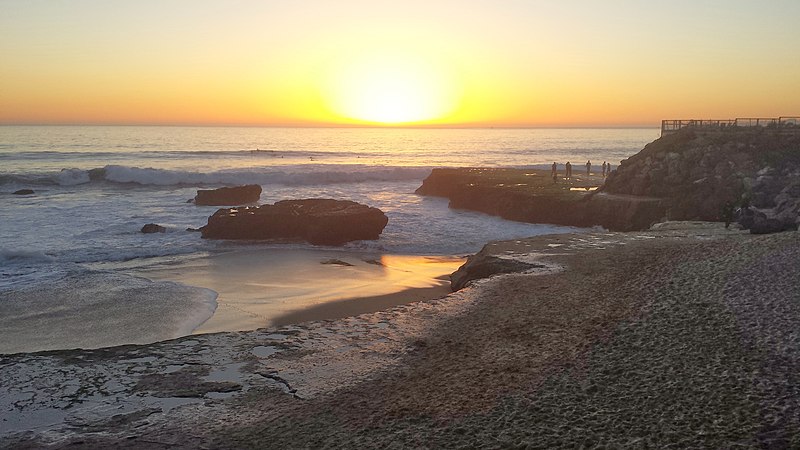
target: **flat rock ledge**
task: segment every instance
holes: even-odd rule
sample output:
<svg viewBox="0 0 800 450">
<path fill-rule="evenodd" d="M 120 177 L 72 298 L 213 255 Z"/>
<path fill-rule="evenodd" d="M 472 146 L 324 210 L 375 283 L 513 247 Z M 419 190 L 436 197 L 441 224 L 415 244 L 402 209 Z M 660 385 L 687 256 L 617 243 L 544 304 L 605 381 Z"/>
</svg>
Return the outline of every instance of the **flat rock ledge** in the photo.
<svg viewBox="0 0 800 450">
<path fill-rule="evenodd" d="M 387 216 L 379 209 L 348 200 L 322 199 L 281 200 L 275 204 L 253 207 L 241 207 L 218 209 L 209 219 L 207 225 L 201 228 L 203 238 L 210 239 L 274 240 L 304 240 L 315 245 L 342 245 L 348 242 L 358 240 L 377 240 L 388 222 Z"/>
<path fill-rule="evenodd" d="M 437 196 L 448 198 L 450 208 L 477 211 L 515 221 L 530 223 L 544 223 L 569 226 L 588 227 L 599 225 L 613 231 L 645 230 L 655 223 L 662 222 L 667 214 L 663 199 L 642 196 L 609 194 L 597 191 L 605 180 L 597 174 L 575 176 L 568 180 L 560 178 L 554 184 L 549 171 L 528 169 L 468 168 L 435 168 L 415 192 L 420 195 Z"/>
</svg>

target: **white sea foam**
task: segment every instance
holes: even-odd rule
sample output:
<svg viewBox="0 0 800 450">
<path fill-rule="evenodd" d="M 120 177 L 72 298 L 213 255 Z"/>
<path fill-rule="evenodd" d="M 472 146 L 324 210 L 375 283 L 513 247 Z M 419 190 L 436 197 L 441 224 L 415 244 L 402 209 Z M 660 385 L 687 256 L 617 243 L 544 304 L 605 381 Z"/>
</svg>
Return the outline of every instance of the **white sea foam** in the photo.
<svg viewBox="0 0 800 450">
<path fill-rule="evenodd" d="M 103 168 L 104 180 L 119 183 L 134 183 L 142 185 L 167 186 L 184 185 L 231 185 L 238 184 L 285 185 L 292 186 L 391 181 L 422 180 L 429 174 L 431 169 L 427 167 L 395 167 L 350 165 L 288 166 L 264 168 L 249 168 L 233 169 L 205 172 L 155 168 L 147 168 L 110 165 Z"/>
<path fill-rule="evenodd" d="M 86 171 L 78 169 L 63 169 L 56 175 L 56 180 L 59 185 L 66 186 L 71 186 L 81 184 L 89 183 L 90 181 L 89 173 Z"/>
<path fill-rule="evenodd" d="M 31 286 L 10 288 L 1 290 L 3 313 L 0 317 L 0 353 L 9 353 L 72 348 L 94 348 L 133 343 L 149 343 L 186 335 L 214 314 L 217 294 L 213 291 L 172 282 L 156 282 L 123 274 L 102 272 L 74 268 L 57 279 Z M 92 333 L 83 332 L 91 327 Z"/>
<path fill-rule="evenodd" d="M 0 185 L 12 187 L 35 185 L 49 185 L 72 186 L 97 182 L 132 183 L 147 186 L 212 185 L 226 185 L 249 184 L 297 186 L 373 182 L 423 180 L 430 172 L 432 167 L 406 166 L 377 166 L 342 164 L 328 164 L 324 165 L 288 165 L 272 167 L 251 167 L 205 171 L 114 165 L 85 170 L 76 168 L 65 168 L 55 172 L 39 172 L 0 174 Z"/>
<path fill-rule="evenodd" d="M 55 261 L 56 257 L 46 254 L 45 252 L 36 250 L 24 250 L 0 248 L 0 263 L 9 264 L 9 263 L 16 264 L 26 264 L 49 263 Z"/>
</svg>

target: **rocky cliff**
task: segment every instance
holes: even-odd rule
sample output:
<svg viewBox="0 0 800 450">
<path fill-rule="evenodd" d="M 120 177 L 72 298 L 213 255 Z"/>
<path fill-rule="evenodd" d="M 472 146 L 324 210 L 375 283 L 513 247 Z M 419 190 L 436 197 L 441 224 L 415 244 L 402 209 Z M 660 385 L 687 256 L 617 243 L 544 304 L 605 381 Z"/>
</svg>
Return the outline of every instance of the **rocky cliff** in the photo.
<svg viewBox="0 0 800 450">
<path fill-rule="evenodd" d="M 756 218 L 752 230 L 778 231 L 797 227 L 800 210 L 800 133 L 772 129 L 732 130 L 698 133 L 687 129 L 655 140 L 635 155 L 627 159 L 605 180 L 596 176 L 579 175 L 570 180 L 563 180 L 553 183 L 548 171 L 504 169 L 436 169 L 423 183 L 416 193 L 448 197 L 452 208 L 475 210 L 517 221 L 582 226 L 600 225 L 615 231 L 642 230 L 662 220 L 731 221 L 735 208 L 742 209 L 748 219 Z M 585 190 L 598 187 L 596 191 Z"/>
<path fill-rule="evenodd" d="M 695 220 L 724 221 L 733 208 L 751 207 L 768 218 L 776 218 L 788 228 L 796 227 L 800 202 L 800 133 L 766 129 L 720 131 L 699 133 L 689 129 L 661 138 L 647 145 L 642 151 L 622 162 L 618 169 L 608 178 L 600 191 L 614 195 L 622 194 L 663 198 L 667 216 L 671 220 Z"/>
</svg>

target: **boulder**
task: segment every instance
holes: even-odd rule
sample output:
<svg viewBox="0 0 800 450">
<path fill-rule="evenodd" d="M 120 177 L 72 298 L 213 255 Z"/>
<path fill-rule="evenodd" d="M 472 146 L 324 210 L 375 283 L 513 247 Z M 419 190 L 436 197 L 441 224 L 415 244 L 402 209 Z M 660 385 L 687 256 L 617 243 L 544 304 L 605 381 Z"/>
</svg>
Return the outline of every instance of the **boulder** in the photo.
<svg viewBox="0 0 800 450">
<path fill-rule="evenodd" d="M 145 224 L 141 229 L 141 232 L 146 234 L 153 233 L 164 233 L 166 232 L 166 228 L 157 224 L 153 223 L 147 223 L 149 224 Z"/>
<path fill-rule="evenodd" d="M 750 234 L 767 234 L 785 231 L 797 230 L 797 225 L 774 217 L 756 216 L 756 219 L 750 228 Z"/>
<path fill-rule="evenodd" d="M 738 210 L 736 215 L 736 219 L 743 229 L 749 229 L 751 234 L 767 234 L 785 231 L 797 230 L 798 227 L 796 214 L 788 214 L 774 215 L 774 211 L 766 210 L 767 212 L 759 210 L 753 207 L 749 207 Z"/>
<path fill-rule="evenodd" d="M 15 195 L 29 195 L 34 194 L 34 191 L 30 189 L 21 189 L 14 192 L 12 193 Z"/>
<path fill-rule="evenodd" d="M 328 199 L 303 199 L 301 200 L 283 200 L 270 205 L 218 209 L 208 220 L 208 224 L 201 228 L 203 238 L 214 239 L 281 240 L 303 240 L 316 245 L 342 245 L 347 242 L 357 240 L 376 240 L 388 222 L 386 215 L 378 209 L 351 201 Z"/>
<path fill-rule="evenodd" d="M 758 211 L 751 207 L 744 207 L 738 209 L 735 213 L 735 221 L 744 229 L 749 229 L 753 226 L 756 221 L 762 218 L 756 216 L 765 216 L 764 214 Z"/>
<path fill-rule="evenodd" d="M 259 200 L 262 190 L 261 186 L 253 184 L 254 185 L 247 185 L 231 187 L 226 187 L 210 190 L 198 190 L 194 200 L 196 205 L 216 206 L 239 205 L 256 202 Z"/>
</svg>

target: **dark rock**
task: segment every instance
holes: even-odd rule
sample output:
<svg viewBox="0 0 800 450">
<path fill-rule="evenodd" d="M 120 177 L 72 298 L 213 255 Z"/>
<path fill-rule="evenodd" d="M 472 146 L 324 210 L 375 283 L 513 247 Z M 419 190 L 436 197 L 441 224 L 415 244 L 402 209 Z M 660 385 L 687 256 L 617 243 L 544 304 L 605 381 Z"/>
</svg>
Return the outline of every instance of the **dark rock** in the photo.
<svg viewBox="0 0 800 450">
<path fill-rule="evenodd" d="M 187 226 L 186 231 L 191 232 L 201 232 L 201 230 L 200 228 L 188 227 Z"/>
<path fill-rule="evenodd" d="M 584 227 L 599 225 L 615 231 L 626 231 L 647 229 L 651 225 L 662 220 L 666 213 L 665 205 L 662 199 L 629 195 L 595 194 L 580 187 L 572 188 L 564 182 L 558 185 L 543 179 L 543 174 L 535 171 L 512 169 L 485 169 L 463 168 L 459 169 L 434 169 L 415 193 L 425 195 L 443 196 L 450 199 L 449 208 L 471 210 L 499 216 L 505 219 L 531 223 L 545 223 Z"/>
<path fill-rule="evenodd" d="M 262 190 L 260 185 L 249 185 L 230 187 L 225 187 L 212 190 L 198 190 L 194 200 L 197 205 L 219 206 L 230 205 L 239 205 L 256 202 L 259 200 Z"/>
<path fill-rule="evenodd" d="M 760 220 L 766 218 L 765 214 L 756 210 L 755 208 L 749 207 L 745 207 L 737 210 L 735 214 L 735 218 L 736 222 L 740 224 L 743 229 L 751 229 L 755 223 L 757 219 Z"/>
<path fill-rule="evenodd" d="M 616 195 L 599 192 L 587 200 L 586 211 L 587 217 L 586 221 L 594 225 L 600 225 L 612 231 L 627 231 L 644 230 L 656 223 L 665 221 L 667 212 L 666 207 L 666 202 L 661 198 Z"/>
<path fill-rule="evenodd" d="M 157 224 L 153 223 L 150 223 L 145 225 L 141 228 L 141 232 L 146 234 L 153 233 L 164 233 L 166 232 L 166 228 Z"/>
<path fill-rule="evenodd" d="M 572 192 L 583 185 L 573 185 L 571 189 L 558 189 L 566 184 L 541 183 L 542 175 L 511 169 L 434 169 L 416 192 L 422 195 L 442 196 L 450 199 L 450 207 L 478 211 L 517 221 L 586 227 L 600 225 L 614 231 L 642 230 L 661 220 L 694 221 L 728 221 L 732 208 L 752 205 L 762 209 L 770 208 L 768 216 L 784 224 L 784 228 L 798 224 L 800 211 L 800 133 L 776 133 L 763 129 L 747 130 L 735 129 L 701 133 L 688 129 L 656 139 L 635 155 L 623 161 L 596 191 L 591 194 Z M 777 227 L 777 223 L 765 224 L 765 230 Z"/>
<path fill-rule="evenodd" d="M 776 197 L 789 182 L 790 174 L 800 170 L 800 133 L 772 133 L 767 130 L 734 130 L 700 133 L 687 129 L 680 132 L 665 136 L 649 144 L 640 152 L 622 162 L 616 172 L 609 176 L 601 191 L 611 194 L 629 194 L 662 198 L 670 220 L 695 220 L 720 221 L 730 205 L 743 206 L 746 202 L 760 208 L 776 207 Z M 773 168 L 781 166 L 782 172 Z"/>
<path fill-rule="evenodd" d="M 751 234 L 769 234 L 788 230 L 787 225 L 782 221 L 776 218 L 756 216 L 756 219 L 749 229 Z M 796 224 L 794 228 L 796 230 Z"/>
<path fill-rule="evenodd" d="M 14 192 L 12 193 L 15 195 L 29 195 L 34 194 L 34 191 L 30 189 L 21 189 Z"/>
<path fill-rule="evenodd" d="M 752 234 L 766 234 L 787 231 L 797 230 L 798 228 L 796 211 L 794 214 L 771 215 L 752 207 L 738 209 L 736 216 L 736 221 L 740 224 L 743 229 L 749 229 Z"/>
<path fill-rule="evenodd" d="M 465 287 L 473 280 L 487 278 L 493 275 L 499 274 L 524 272 L 533 268 L 546 266 L 527 263 L 509 259 L 504 259 L 493 256 L 485 255 L 482 251 L 477 254 L 469 257 L 466 263 L 461 266 L 458 270 L 451 275 L 451 290 L 457 291 Z"/>
<path fill-rule="evenodd" d="M 220 209 L 209 218 L 207 225 L 201 228 L 203 238 L 221 239 L 276 240 L 284 239 L 304 240 L 316 245 L 341 245 L 349 241 L 378 239 L 388 220 L 385 214 L 378 209 L 350 201 L 328 199 L 281 200 L 272 205 Z"/>
<path fill-rule="evenodd" d="M 329 260 L 324 260 L 320 262 L 321 264 L 326 265 L 338 265 L 348 267 L 353 267 L 354 265 L 345 261 L 337 259 L 327 259 Z"/>
<path fill-rule="evenodd" d="M 209 393 L 224 393 L 240 391 L 242 388 L 241 384 L 228 381 L 205 381 L 201 377 L 207 375 L 209 371 L 206 367 L 187 367 L 171 373 L 155 373 L 142 375 L 134 389 L 138 392 L 146 392 L 156 397 L 174 397 L 189 398 L 193 397 L 200 398 L 205 396 Z"/>
</svg>

